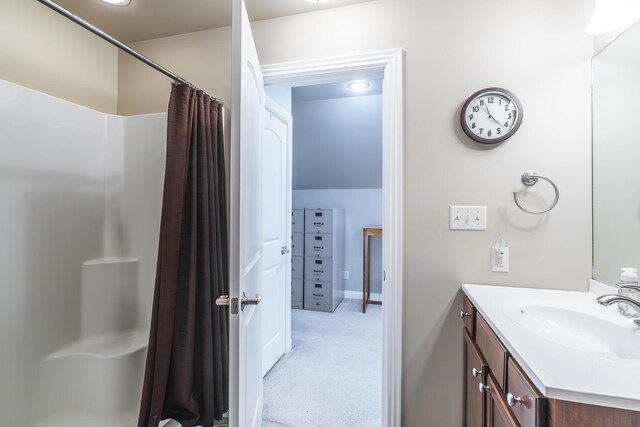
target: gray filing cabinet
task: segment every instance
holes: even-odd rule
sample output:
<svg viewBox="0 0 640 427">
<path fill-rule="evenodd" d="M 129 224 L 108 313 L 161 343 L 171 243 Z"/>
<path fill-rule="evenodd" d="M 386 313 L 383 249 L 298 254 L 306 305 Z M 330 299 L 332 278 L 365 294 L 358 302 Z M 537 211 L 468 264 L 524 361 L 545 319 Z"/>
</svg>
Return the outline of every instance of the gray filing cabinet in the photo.
<svg viewBox="0 0 640 427">
<path fill-rule="evenodd" d="M 345 284 L 343 274 L 345 267 L 345 209 L 337 208 L 330 209 L 305 209 L 304 266 L 304 308 L 310 310 L 333 312 L 344 298 Z"/>
<path fill-rule="evenodd" d="M 291 268 L 291 308 L 303 309 L 303 304 L 304 256 L 304 209 L 292 209 L 292 215 Z"/>
</svg>

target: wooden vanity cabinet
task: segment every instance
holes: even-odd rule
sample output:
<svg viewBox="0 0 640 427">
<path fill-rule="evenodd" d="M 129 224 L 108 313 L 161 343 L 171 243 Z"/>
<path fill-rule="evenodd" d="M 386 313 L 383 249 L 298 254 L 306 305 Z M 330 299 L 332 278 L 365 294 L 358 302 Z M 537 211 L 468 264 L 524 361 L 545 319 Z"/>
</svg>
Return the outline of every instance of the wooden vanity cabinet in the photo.
<svg viewBox="0 0 640 427">
<path fill-rule="evenodd" d="M 495 333 L 465 295 L 462 310 L 464 345 L 464 427 L 640 427 L 640 412 L 546 398 L 539 391 L 517 362 L 509 353 Z"/>
<path fill-rule="evenodd" d="M 486 377 L 488 370 L 488 366 L 467 328 L 464 328 L 463 332 L 464 336 L 464 412 L 465 415 L 464 422 L 464 427 L 484 427 L 485 411 L 485 392 L 480 391 L 480 384 L 486 382 Z"/>
<path fill-rule="evenodd" d="M 486 408 L 486 427 L 518 427 L 520 426 L 510 408 L 502 391 L 493 375 L 489 373 L 488 377 L 486 391 L 487 389 Z"/>
</svg>

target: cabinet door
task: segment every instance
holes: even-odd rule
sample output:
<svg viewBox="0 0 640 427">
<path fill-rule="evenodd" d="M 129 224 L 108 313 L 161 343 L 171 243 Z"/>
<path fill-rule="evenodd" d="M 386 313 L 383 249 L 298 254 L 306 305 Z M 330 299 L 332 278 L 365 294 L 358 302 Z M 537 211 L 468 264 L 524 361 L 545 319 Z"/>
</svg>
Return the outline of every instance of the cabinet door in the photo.
<svg viewBox="0 0 640 427">
<path fill-rule="evenodd" d="M 485 427 L 485 392 L 480 391 L 479 387 L 486 377 L 488 370 L 488 366 L 481 354 L 476 344 L 467 329 L 463 327 L 464 340 L 464 427 Z"/>
<path fill-rule="evenodd" d="M 519 424 L 510 410 L 505 397 L 501 389 L 491 374 L 487 377 L 487 383 L 485 389 L 487 391 L 486 406 L 486 415 L 487 427 L 519 427 Z"/>
</svg>

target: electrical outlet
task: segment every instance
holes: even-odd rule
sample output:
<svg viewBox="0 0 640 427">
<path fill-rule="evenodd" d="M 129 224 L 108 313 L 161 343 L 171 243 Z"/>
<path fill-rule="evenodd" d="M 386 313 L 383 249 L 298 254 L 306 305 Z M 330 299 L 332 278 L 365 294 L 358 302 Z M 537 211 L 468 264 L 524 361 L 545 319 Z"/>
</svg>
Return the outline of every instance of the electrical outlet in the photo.
<svg viewBox="0 0 640 427">
<path fill-rule="evenodd" d="M 487 221 L 486 214 L 486 206 L 450 206 L 450 230 L 482 231 L 486 231 L 486 225 Z"/>
<path fill-rule="evenodd" d="M 343 279 L 348 280 L 350 279 L 350 275 L 349 271 L 344 271 L 343 274 Z"/>
<path fill-rule="evenodd" d="M 491 255 L 492 263 L 492 272 L 509 273 L 509 248 L 507 247 L 500 248 L 495 246 L 491 248 L 492 250 L 492 257 Z"/>
</svg>

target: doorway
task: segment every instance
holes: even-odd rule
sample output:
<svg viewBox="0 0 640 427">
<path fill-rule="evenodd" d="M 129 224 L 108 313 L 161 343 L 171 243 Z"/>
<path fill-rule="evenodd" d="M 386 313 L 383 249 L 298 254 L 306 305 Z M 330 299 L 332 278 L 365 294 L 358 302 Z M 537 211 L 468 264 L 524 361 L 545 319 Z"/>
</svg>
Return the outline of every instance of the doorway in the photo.
<svg viewBox="0 0 640 427">
<path fill-rule="evenodd" d="M 401 253 L 402 183 L 402 115 L 401 50 L 355 55 L 355 56 L 272 65 L 262 67 L 266 85 L 274 87 L 278 85 L 298 87 L 334 84 L 352 79 L 355 74 L 372 76 L 377 74 L 381 80 L 382 94 L 382 200 L 382 226 L 384 230 L 382 246 L 384 254 L 382 262 L 382 298 L 385 302 L 381 309 L 382 325 L 382 362 L 378 373 L 381 377 L 382 403 L 380 424 L 384 426 L 400 425 L 401 289 Z"/>
</svg>

